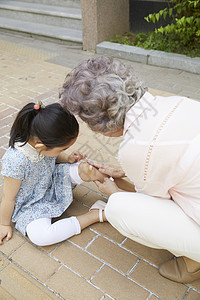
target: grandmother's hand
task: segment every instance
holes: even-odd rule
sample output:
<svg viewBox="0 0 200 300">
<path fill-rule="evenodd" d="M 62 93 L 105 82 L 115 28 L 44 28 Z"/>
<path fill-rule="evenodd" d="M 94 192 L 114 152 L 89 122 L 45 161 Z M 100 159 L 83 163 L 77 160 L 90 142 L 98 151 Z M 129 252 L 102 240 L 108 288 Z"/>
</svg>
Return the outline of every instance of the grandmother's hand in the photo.
<svg viewBox="0 0 200 300">
<path fill-rule="evenodd" d="M 121 178 L 126 177 L 126 176 L 123 170 L 120 166 L 111 166 L 107 164 L 96 162 L 90 160 L 86 161 L 91 165 L 97 168 L 102 174 L 107 175 L 114 178 Z"/>
<path fill-rule="evenodd" d="M 99 181 L 95 181 L 96 184 L 100 192 L 108 196 L 112 195 L 112 194 L 120 191 L 121 190 L 117 187 L 116 183 L 108 178 L 105 178 L 103 183 L 102 183 Z"/>
</svg>

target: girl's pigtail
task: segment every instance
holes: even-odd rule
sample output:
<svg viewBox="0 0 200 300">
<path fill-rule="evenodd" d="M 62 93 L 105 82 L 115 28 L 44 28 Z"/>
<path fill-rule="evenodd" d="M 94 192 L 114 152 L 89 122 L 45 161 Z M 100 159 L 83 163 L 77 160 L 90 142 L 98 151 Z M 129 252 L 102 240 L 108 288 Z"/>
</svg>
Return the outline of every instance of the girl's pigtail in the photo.
<svg viewBox="0 0 200 300">
<path fill-rule="evenodd" d="M 13 148 L 14 148 L 14 144 L 17 142 L 22 142 L 20 143 L 26 144 L 28 141 L 30 137 L 31 125 L 33 120 L 37 113 L 37 110 L 35 109 L 34 108 L 35 103 L 30 103 L 25 106 L 22 109 L 18 114 L 13 124 L 11 129 L 10 134 L 9 146 Z"/>
</svg>

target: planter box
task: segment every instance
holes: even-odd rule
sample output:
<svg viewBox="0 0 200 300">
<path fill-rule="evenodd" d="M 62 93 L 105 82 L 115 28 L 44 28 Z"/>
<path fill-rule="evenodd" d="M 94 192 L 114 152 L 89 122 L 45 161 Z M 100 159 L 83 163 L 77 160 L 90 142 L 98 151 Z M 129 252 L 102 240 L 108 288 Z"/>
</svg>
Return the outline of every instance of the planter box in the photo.
<svg viewBox="0 0 200 300">
<path fill-rule="evenodd" d="M 191 58 L 187 56 L 179 54 L 165 52 L 161 51 L 153 50 L 148 50 L 138 47 L 120 44 L 105 41 L 95 46 L 97 54 L 107 55 L 119 58 L 151 65 L 176 69 L 187 71 L 193 73 L 200 74 L 200 58 L 196 57 L 197 58 Z"/>
</svg>

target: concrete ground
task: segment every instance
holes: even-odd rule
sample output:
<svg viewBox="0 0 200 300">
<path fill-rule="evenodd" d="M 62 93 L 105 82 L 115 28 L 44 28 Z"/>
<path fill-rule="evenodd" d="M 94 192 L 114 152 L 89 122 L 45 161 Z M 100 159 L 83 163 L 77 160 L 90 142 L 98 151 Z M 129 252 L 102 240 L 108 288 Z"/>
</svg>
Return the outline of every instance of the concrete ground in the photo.
<svg viewBox="0 0 200 300">
<path fill-rule="evenodd" d="M 200 280 L 189 284 L 179 284 L 168 280 L 158 275 L 158 266 L 173 256 L 168 252 L 145 247 L 126 238 L 120 234 L 108 223 L 98 223 L 84 230 L 81 234 L 61 243 L 46 247 L 36 247 L 25 237 L 15 230 L 12 239 L 0 247 L 0 299 L 35 300 L 57 299 L 84 300 L 109 299 L 154 300 L 158 299 L 175 300 L 200 300 Z M 10 127 L 16 114 L 23 105 L 28 102 L 42 100 L 45 104 L 53 102 L 58 100 L 58 89 L 62 84 L 67 73 L 81 60 L 96 56 L 96 54 L 82 51 L 81 49 L 37 40 L 21 36 L 16 37 L 10 34 L 0 33 L 0 158 L 8 147 L 9 133 Z M 200 76 L 182 71 L 149 66 L 136 63 L 131 63 L 147 84 L 153 94 L 168 95 L 172 93 L 186 96 L 200 100 Z M 101 161 L 117 164 L 117 151 L 121 138 L 107 138 L 93 133 L 81 122 L 80 136 L 71 150 L 77 149 L 88 154 L 89 158 Z M 77 215 L 87 212 L 89 207 L 98 199 L 108 200 L 100 194 L 93 183 L 87 183 L 74 188 L 74 200 L 64 216 Z M 2 194 L 3 180 L 0 176 L 0 186 Z"/>
</svg>

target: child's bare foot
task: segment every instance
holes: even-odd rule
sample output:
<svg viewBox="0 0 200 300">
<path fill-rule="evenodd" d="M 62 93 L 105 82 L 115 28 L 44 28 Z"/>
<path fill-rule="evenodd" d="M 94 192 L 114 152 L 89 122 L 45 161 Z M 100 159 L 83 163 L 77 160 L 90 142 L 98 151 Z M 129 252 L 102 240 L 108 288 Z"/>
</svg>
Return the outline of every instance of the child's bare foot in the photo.
<svg viewBox="0 0 200 300">
<path fill-rule="evenodd" d="M 106 176 L 99 172 L 98 169 L 90 165 L 86 162 L 81 162 L 83 163 L 80 163 L 78 168 L 79 174 L 79 175 L 83 181 L 97 181 L 104 182 L 104 179 Z"/>
</svg>

